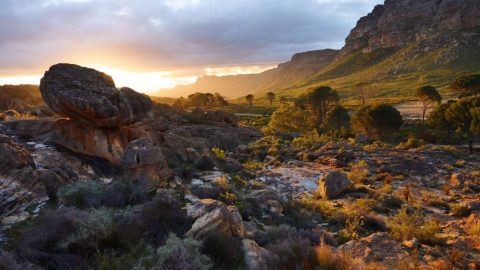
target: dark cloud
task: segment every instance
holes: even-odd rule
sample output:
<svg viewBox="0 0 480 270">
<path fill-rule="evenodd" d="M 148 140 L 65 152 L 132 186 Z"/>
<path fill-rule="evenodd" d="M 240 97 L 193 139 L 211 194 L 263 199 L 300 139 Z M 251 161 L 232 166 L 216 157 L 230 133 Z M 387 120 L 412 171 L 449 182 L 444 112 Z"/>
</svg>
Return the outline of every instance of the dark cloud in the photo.
<svg viewBox="0 0 480 270">
<path fill-rule="evenodd" d="M 138 69 L 165 69 L 189 66 L 222 65 L 235 65 L 278 62 L 286 59 L 296 52 L 331 47 L 340 48 L 348 32 L 359 18 L 365 15 L 382 0 L 233 0 L 229 1 L 201 0 L 130 1 L 126 0 L 0 0 L 0 74 L 43 70 L 51 64 L 58 62 L 73 62 L 84 64 L 114 65 L 125 68 Z"/>
</svg>

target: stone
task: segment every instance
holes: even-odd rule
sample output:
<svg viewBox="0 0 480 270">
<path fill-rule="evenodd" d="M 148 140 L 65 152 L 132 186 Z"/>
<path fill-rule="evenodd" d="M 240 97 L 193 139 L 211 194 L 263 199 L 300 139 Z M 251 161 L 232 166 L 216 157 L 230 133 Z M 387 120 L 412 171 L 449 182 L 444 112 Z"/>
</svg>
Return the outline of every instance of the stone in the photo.
<svg viewBox="0 0 480 270">
<path fill-rule="evenodd" d="M 248 239 L 242 239 L 242 248 L 244 252 L 244 259 L 248 270 L 267 270 L 272 269 L 269 258 L 271 258 L 272 254 L 264 248 L 258 245 L 255 241 Z"/>
<path fill-rule="evenodd" d="M 22 146 L 18 144 L 11 138 L 5 135 L 0 134 L 0 174 L 5 176 L 11 173 L 16 170 L 22 169 L 26 167 L 34 168 L 35 166 L 33 159 L 29 152 Z"/>
<path fill-rule="evenodd" d="M 202 199 L 187 206 L 187 216 L 195 220 L 191 228 L 187 233 L 187 236 L 201 239 L 210 232 L 215 231 L 221 231 L 238 237 L 243 238 L 245 234 L 245 230 L 240 213 L 235 206 L 227 206 L 223 203 L 219 201 L 211 199 Z"/>
<path fill-rule="evenodd" d="M 318 182 L 318 191 L 321 196 L 328 199 L 332 199 L 336 197 L 344 191 L 347 190 L 350 185 L 350 182 L 346 174 L 342 172 L 330 171 L 326 175 L 322 176 Z"/>
<path fill-rule="evenodd" d="M 401 244 L 396 241 L 389 236 L 388 233 L 382 232 L 374 233 L 366 237 L 361 238 L 357 240 L 352 240 L 340 246 L 337 250 L 340 252 L 344 252 L 354 258 L 359 258 L 366 262 L 373 262 L 380 263 L 388 268 L 394 266 L 396 266 L 399 261 L 408 257 L 409 256 L 407 252 L 403 250 Z"/>
<path fill-rule="evenodd" d="M 275 214 L 282 214 L 283 210 L 283 207 L 281 201 L 280 195 L 276 192 L 272 190 L 268 189 L 261 189 L 263 190 L 258 190 L 254 191 L 247 195 L 246 199 L 250 201 L 252 201 L 259 206 L 259 208 Z"/>
<path fill-rule="evenodd" d="M 64 119 L 62 119 L 55 122 L 52 130 L 50 134 L 50 141 L 64 147 L 76 153 L 98 157 L 107 160 L 113 165 L 120 166 L 123 158 L 124 151 L 132 138 L 130 137 L 131 131 L 129 127 L 121 127 L 113 129 L 105 129 L 93 126 L 87 126 L 75 121 Z"/>
<path fill-rule="evenodd" d="M 125 149 L 122 160 L 122 167 L 127 175 L 131 178 L 144 184 L 148 190 L 156 188 L 160 186 L 165 186 L 168 180 L 172 175 L 172 171 L 168 166 L 167 162 L 160 147 L 156 146 L 148 139 L 143 138 L 131 141 Z"/>
<path fill-rule="evenodd" d="M 41 80 L 40 85 L 40 89 L 43 99 L 52 110 L 56 113 L 87 125 L 93 125 L 99 127 L 118 127 L 131 124 L 139 121 L 143 119 L 151 109 L 152 103 L 149 97 L 143 94 L 138 93 L 129 88 L 125 88 L 117 89 L 113 80 L 109 75 L 96 70 L 71 64 L 57 64 L 50 67 Z"/>
</svg>

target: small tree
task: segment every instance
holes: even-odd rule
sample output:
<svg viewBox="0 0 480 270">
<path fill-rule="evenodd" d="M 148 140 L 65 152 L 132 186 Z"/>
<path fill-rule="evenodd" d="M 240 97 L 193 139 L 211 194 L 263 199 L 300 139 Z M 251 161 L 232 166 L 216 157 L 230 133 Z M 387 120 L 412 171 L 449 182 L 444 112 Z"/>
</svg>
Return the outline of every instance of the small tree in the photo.
<svg viewBox="0 0 480 270">
<path fill-rule="evenodd" d="M 229 104 L 222 95 L 217 92 L 216 94 L 215 92 L 215 101 L 216 105 L 221 106 L 225 106 Z"/>
<path fill-rule="evenodd" d="M 350 117 L 348 113 L 348 110 L 341 106 L 337 105 L 337 106 L 328 112 L 326 116 L 326 122 L 325 120 L 326 129 L 329 130 L 333 131 L 334 135 L 340 136 L 342 128 L 344 129 L 348 129 L 350 125 Z"/>
<path fill-rule="evenodd" d="M 392 106 L 383 104 L 382 105 L 368 106 L 364 106 L 360 108 L 353 114 L 351 119 L 351 123 L 353 130 L 365 133 L 370 136 L 376 136 L 382 139 L 388 138 L 392 133 L 396 132 L 400 128 L 403 123 L 402 117 L 399 111 Z"/>
<path fill-rule="evenodd" d="M 468 75 L 465 75 L 457 77 L 451 84 L 451 88 L 456 91 L 459 92 L 459 97 L 473 96 L 471 95 L 477 96 L 480 92 L 480 74 L 472 74 Z"/>
<path fill-rule="evenodd" d="M 467 137 L 470 152 L 473 153 L 474 134 L 472 131 L 472 124 L 474 121 L 474 115 L 472 115 L 472 109 L 480 107 L 480 97 L 467 97 L 459 100 L 451 105 L 446 112 L 446 116 L 448 120 L 455 124 L 456 129 L 457 127 L 457 132 Z"/>
<path fill-rule="evenodd" d="M 253 103 L 254 96 L 250 94 L 245 97 L 245 98 L 248 103 L 249 103 L 249 107 L 252 107 Z"/>
<path fill-rule="evenodd" d="M 296 102 L 298 106 L 307 108 L 311 110 L 317 118 L 320 126 L 324 125 L 325 120 L 328 110 L 338 103 L 339 99 L 338 93 L 329 86 L 322 86 L 312 90 L 301 96 Z"/>
<path fill-rule="evenodd" d="M 446 104 L 440 104 L 432 110 L 428 117 L 427 122 L 433 129 L 442 130 L 440 131 L 445 131 L 447 135 L 447 141 L 449 145 L 451 142 L 451 136 L 452 132 L 454 129 L 454 123 L 447 118 L 446 113 L 451 104 L 455 102 L 451 101 Z"/>
<path fill-rule="evenodd" d="M 270 106 L 272 106 L 273 102 L 274 101 L 276 97 L 275 93 L 271 92 L 267 92 L 269 93 L 266 93 L 266 95 L 270 103 Z"/>
<path fill-rule="evenodd" d="M 355 85 L 360 96 L 362 101 L 362 106 L 365 106 L 368 99 L 370 95 L 371 88 L 370 87 L 370 83 L 364 82 L 360 82 Z"/>
<path fill-rule="evenodd" d="M 472 116 L 471 131 L 472 133 L 476 135 L 480 135 L 480 107 L 476 107 L 478 108 L 472 108 L 470 112 Z"/>
<path fill-rule="evenodd" d="M 422 124 L 424 124 L 426 112 L 430 109 L 436 104 L 440 104 L 442 99 L 441 95 L 439 93 L 435 87 L 431 86 L 424 86 L 417 89 L 416 95 L 419 99 L 419 100 L 422 104 Z"/>
<path fill-rule="evenodd" d="M 272 114 L 271 119 L 268 125 L 269 130 L 276 132 L 298 132 L 302 134 L 307 134 L 315 131 L 316 123 L 315 119 L 311 115 L 308 111 L 299 108 L 288 104 L 283 104 Z"/>
</svg>

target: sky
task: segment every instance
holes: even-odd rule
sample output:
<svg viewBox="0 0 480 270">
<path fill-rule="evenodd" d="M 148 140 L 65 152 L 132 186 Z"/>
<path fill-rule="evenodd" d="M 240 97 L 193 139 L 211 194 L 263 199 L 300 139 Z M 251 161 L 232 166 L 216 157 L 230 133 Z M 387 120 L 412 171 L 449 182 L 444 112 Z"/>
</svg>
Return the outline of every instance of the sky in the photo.
<svg viewBox="0 0 480 270">
<path fill-rule="evenodd" d="M 141 0 L 0 0 L 0 84 L 38 83 L 45 70 L 55 63 L 73 63 L 94 68 L 112 75 L 118 87 L 129 86 L 141 92 L 154 93 L 161 89 L 194 82 L 198 76 L 255 73 L 275 67 L 278 63 L 288 61 L 294 53 L 327 48 L 340 49 L 344 44 L 344 40 L 359 18 L 368 14 L 376 4 L 382 4 L 384 0 Z"/>
</svg>

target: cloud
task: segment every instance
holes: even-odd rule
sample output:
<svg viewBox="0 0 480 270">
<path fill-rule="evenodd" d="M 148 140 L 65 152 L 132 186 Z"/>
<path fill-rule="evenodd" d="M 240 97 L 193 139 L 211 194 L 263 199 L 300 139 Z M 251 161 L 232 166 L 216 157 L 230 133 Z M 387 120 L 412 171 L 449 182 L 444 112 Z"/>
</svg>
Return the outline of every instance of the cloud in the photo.
<svg viewBox="0 0 480 270">
<path fill-rule="evenodd" d="M 365 15 L 383 0 L 236 0 L 228 1 L 206 0 L 166 0 L 162 1 L 100 0 L 93 1 L 87 0 L 2 0 L 0 17 L 0 77 L 15 74 L 35 74 L 58 62 L 73 62 L 86 65 L 107 66 L 131 70 L 149 72 L 189 67 L 240 66 L 250 66 L 285 61 L 295 52 L 331 47 L 340 49 L 349 31 L 360 17 Z"/>
</svg>

